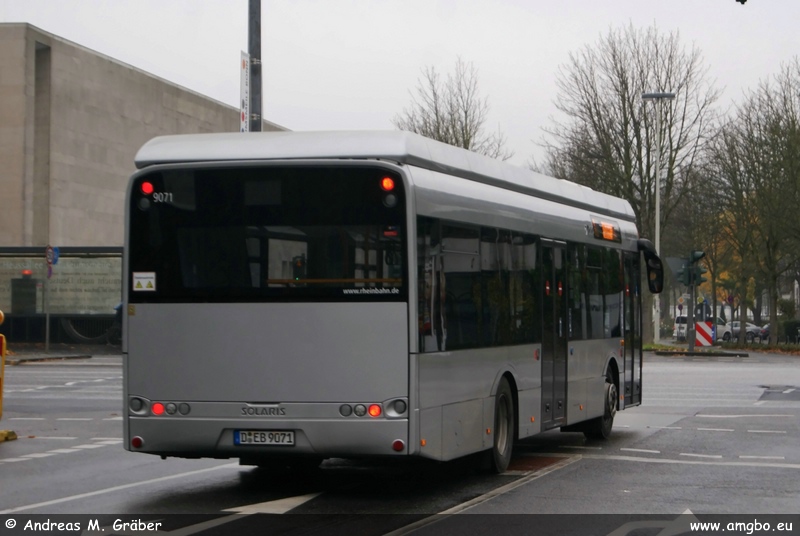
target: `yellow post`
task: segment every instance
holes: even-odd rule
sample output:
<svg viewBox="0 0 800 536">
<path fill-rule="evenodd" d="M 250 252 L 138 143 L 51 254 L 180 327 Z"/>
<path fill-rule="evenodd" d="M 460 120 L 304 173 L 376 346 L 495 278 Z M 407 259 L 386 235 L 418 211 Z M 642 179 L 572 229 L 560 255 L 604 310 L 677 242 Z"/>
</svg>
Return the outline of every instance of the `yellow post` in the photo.
<svg viewBox="0 0 800 536">
<path fill-rule="evenodd" d="M 6 340 L 4 335 L 0 334 L 0 419 L 2 418 L 4 383 L 4 373 L 6 349 Z M 15 432 L 8 430 L 0 430 L 0 442 L 17 439 L 17 436 Z M 0 324 L 2 324 L 4 320 L 4 314 L 0 309 Z"/>
<path fill-rule="evenodd" d="M 4 334 L 0 334 L 0 419 L 2 419 L 3 409 L 4 378 L 5 357 L 6 353 L 6 342 Z M 0 309 L 0 326 L 4 320 L 4 313 Z"/>
</svg>

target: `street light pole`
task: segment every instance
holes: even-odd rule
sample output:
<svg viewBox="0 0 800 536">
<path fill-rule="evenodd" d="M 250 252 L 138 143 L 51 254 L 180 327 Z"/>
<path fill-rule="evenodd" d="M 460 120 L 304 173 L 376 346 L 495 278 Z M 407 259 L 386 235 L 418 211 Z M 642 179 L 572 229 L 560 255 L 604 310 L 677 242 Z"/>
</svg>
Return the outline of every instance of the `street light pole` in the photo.
<svg viewBox="0 0 800 536">
<path fill-rule="evenodd" d="M 656 115 L 656 125 L 657 135 L 655 165 L 656 165 L 655 182 L 655 245 L 656 253 L 661 256 L 660 243 L 660 207 L 661 167 L 661 110 L 659 106 Z M 660 317 L 661 311 L 660 294 L 654 295 L 654 343 L 660 343 Z M 675 93 L 667 92 L 642 93 L 642 100 L 646 102 L 651 101 L 658 102 L 662 100 L 673 100 L 675 97 Z"/>
</svg>

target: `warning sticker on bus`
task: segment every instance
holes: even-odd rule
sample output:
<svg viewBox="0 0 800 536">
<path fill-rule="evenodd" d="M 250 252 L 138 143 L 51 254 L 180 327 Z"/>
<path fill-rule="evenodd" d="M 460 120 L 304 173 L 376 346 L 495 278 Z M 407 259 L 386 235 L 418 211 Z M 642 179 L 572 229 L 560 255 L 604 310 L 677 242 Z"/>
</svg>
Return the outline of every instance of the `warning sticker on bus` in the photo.
<svg viewBox="0 0 800 536">
<path fill-rule="evenodd" d="M 133 278 L 133 291 L 146 292 L 152 292 L 156 291 L 156 272 L 133 272 L 132 276 Z"/>
</svg>

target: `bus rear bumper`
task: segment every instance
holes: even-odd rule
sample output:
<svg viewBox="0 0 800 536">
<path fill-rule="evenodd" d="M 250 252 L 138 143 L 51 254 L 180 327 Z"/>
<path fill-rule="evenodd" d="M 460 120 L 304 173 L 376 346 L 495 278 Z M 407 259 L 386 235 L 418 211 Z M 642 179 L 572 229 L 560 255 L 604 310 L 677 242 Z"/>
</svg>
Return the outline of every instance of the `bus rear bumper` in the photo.
<svg viewBox="0 0 800 536">
<path fill-rule="evenodd" d="M 151 417 L 130 417 L 125 442 L 125 450 L 157 455 L 193 458 L 263 458 L 292 456 L 339 457 L 401 456 L 409 454 L 407 419 L 331 420 L 224 420 L 189 418 L 163 418 Z M 293 444 L 237 445 L 233 436 L 236 431 L 247 431 L 272 433 L 293 432 Z"/>
</svg>

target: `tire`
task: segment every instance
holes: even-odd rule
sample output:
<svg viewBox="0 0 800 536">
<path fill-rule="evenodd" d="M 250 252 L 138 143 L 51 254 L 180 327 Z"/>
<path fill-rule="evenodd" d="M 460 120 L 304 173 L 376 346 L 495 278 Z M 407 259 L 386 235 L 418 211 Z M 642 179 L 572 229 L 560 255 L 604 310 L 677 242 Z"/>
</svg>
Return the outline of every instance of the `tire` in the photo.
<svg viewBox="0 0 800 536">
<path fill-rule="evenodd" d="M 749 333 L 746 333 L 745 339 L 747 343 L 753 343 L 755 338 L 754 334 L 747 332 Z"/>
<path fill-rule="evenodd" d="M 731 336 L 730 332 L 725 332 L 723 335 L 723 340 L 724 342 L 728 342 L 731 340 Z"/>
<path fill-rule="evenodd" d="M 512 391 L 507 380 L 503 378 L 500 382 L 495 398 L 494 425 L 494 437 L 491 452 L 490 467 L 492 471 L 499 474 L 505 472 L 511 460 L 515 435 L 515 426 L 516 420 L 514 403 Z"/>
<path fill-rule="evenodd" d="M 602 440 L 607 440 L 610 436 L 612 431 L 614 418 L 617 411 L 617 403 L 618 393 L 616 385 L 613 382 L 613 378 L 608 374 L 605 381 L 604 414 L 602 417 L 598 417 L 589 421 L 584 434 L 587 439 Z"/>
</svg>

